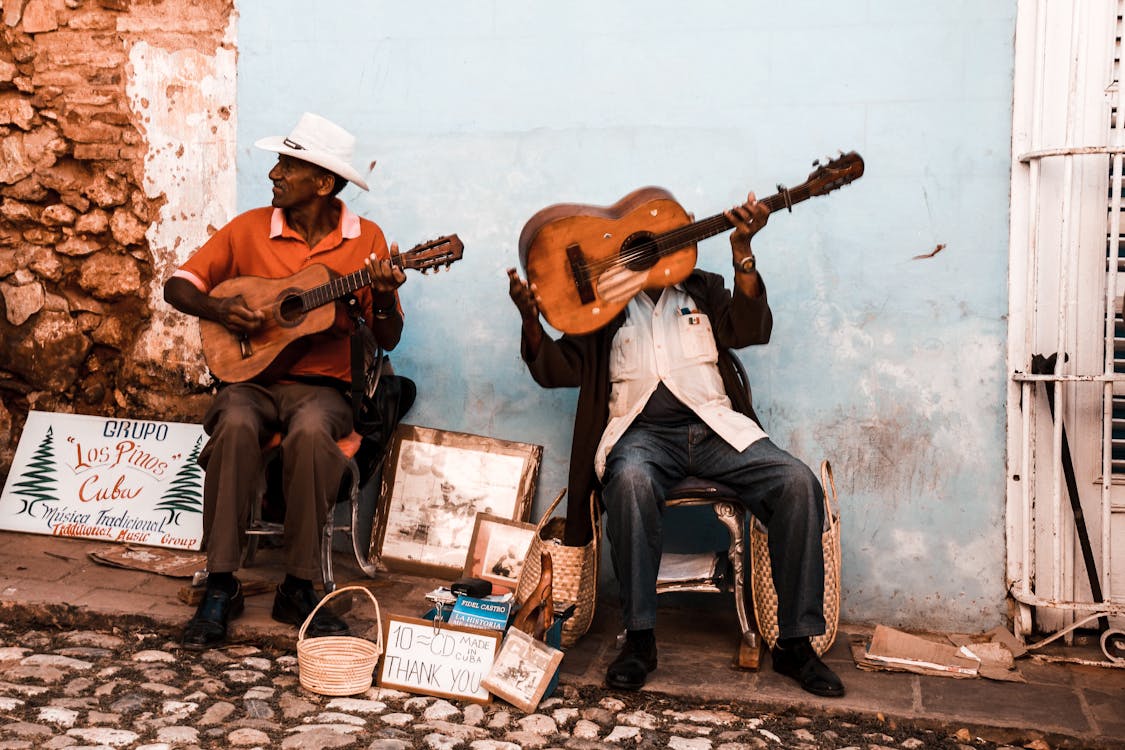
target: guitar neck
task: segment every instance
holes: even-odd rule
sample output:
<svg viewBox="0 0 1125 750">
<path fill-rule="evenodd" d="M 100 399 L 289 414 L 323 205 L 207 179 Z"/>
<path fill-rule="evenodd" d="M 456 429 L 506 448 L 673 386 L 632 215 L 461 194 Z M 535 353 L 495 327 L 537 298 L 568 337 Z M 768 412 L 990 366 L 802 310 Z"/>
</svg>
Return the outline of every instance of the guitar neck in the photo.
<svg viewBox="0 0 1125 750">
<path fill-rule="evenodd" d="M 654 240 L 661 255 L 670 254 L 684 247 L 695 244 L 702 240 L 730 230 L 735 226 L 723 212 L 656 236 Z M 785 189 L 758 201 L 768 207 L 771 213 L 813 197 L 807 183 L 792 189 Z"/>
<path fill-rule="evenodd" d="M 420 244 L 406 251 L 393 254 L 389 257 L 391 264 L 404 271 L 408 269 L 419 271 L 424 274 L 432 270 L 439 269 L 443 266 L 447 268 L 454 262 L 460 259 L 463 251 L 463 244 L 457 235 L 453 234 Z M 357 271 L 336 277 L 327 282 L 308 289 L 296 295 L 300 300 L 303 311 L 307 312 L 352 293 L 371 283 L 371 275 L 365 265 Z"/>
<path fill-rule="evenodd" d="M 371 278 L 366 266 L 357 271 L 337 277 L 326 283 L 311 288 L 300 294 L 302 309 L 306 312 L 334 301 L 354 292 L 362 287 L 370 284 Z"/>
</svg>

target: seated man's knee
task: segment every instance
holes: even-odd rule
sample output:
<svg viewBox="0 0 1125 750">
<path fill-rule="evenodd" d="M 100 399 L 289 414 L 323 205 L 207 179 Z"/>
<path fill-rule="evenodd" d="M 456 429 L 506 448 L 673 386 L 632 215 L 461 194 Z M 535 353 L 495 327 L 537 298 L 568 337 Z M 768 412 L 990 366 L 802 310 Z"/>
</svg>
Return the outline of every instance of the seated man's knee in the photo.
<svg viewBox="0 0 1125 750">
<path fill-rule="evenodd" d="M 317 453 L 338 451 L 335 440 L 325 427 L 305 424 L 292 424 L 282 440 L 283 451 L 290 451 L 306 453 L 311 451 Z"/>
<path fill-rule="evenodd" d="M 823 516 L 823 492 L 818 479 L 809 467 L 801 462 L 795 460 L 788 467 L 782 479 L 783 483 L 783 494 L 787 499 L 786 507 L 791 515 L 799 514 L 819 518 Z"/>
<path fill-rule="evenodd" d="M 650 494 L 657 483 L 652 466 L 647 461 L 634 460 L 627 456 L 623 456 L 609 462 L 605 475 L 606 487 L 629 494 L 641 493 Z"/>
<path fill-rule="evenodd" d="M 211 433 L 211 440 L 216 441 L 232 440 L 240 443 L 250 444 L 259 441 L 259 435 L 260 425 L 254 415 L 245 411 L 233 409 L 222 412 L 215 423 Z"/>
</svg>

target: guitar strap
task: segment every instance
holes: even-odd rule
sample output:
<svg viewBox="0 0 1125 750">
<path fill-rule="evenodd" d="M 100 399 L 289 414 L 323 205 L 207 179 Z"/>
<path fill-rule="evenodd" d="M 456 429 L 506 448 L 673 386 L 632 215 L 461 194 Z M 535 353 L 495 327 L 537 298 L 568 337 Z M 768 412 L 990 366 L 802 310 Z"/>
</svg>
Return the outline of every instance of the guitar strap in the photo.
<svg viewBox="0 0 1125 750">
<path fill-rule="evenodd" d="M 350 393 L 354 419 L 356 423 L 356 431 L 365 434 L 364 430 L 360 429 L 365 396 L 369 398 L 374 394 L 368 390 L 369 371 L 367 363 L 372 361 L 378 348 L 373 334 L 359 308 L 358 300 L 352 295 L 348 295 L 345 305 L 353 322 L 353 330 L 350 341 L 350 358 L 351 380 Z"/>
</svg>

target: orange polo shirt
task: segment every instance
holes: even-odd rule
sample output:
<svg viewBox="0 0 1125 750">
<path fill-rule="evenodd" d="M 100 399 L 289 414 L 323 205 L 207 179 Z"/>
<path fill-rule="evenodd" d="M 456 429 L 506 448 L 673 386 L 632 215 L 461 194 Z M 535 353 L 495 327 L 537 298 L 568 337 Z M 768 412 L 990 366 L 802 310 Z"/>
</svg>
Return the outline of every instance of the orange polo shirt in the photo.
<svg viewBox="0 0 1125 750">
<path fill-rule="evenodd" d="M 174 276 L 185 278 L 203 292 L 208 293 L 219 283 L 238 276 L 255 276 L 273 279 L 285 278 L 311 265 L 322 264 L 340 274 L 349 274 L 362 268 L 368 255 L 375 253 L 378 258 L 389 258 L 389 250 L 383 233 L 378 225 L 353 213 L 342 203 L 339 225 L 312 248 L 287 224 L 282 210 L 270 207 L 253 209 L 236 217 L 218 231 L 175 272 Z M 308 337 L 312 345 L 289 370 L 290 375 L 311 376 L 326 376 L 350 382 L 350 335 L 352 324 L 342 305 L 337 304 L 336 324 L 327 331 Z M 355 292 L 366 320 L 372 321 L 372 295 L 369 287 L 363 286 Z"/>
</svg>

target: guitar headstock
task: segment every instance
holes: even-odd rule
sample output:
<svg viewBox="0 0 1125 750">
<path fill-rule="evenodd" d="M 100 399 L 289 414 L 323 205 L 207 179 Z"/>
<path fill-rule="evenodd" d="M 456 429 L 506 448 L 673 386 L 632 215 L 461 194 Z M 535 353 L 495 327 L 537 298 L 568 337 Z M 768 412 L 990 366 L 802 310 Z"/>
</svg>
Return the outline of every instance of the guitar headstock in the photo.
<svg viewBox="0 0 1125 750">
<path fill-rule="evenodd" d="M 436 239 L 421 243 L 395 257 L 397 264 L 404 269 L 418 270 L 424 273 L 443 267 L 447 268 L 453 263 L 461 259 L 463 255 L 463 242 L 454 234 L 440 237 Z"/>
<path fill-rule="evenodd" d="M 842 153 L 836 158 L 822 164 L 819 160 L 813 163 L 815 168 L 805 183 L 811 196 L 823 195 L 850 183 L 862 176 L 864 171 L 864 163 L 862 157 L 857 153 L 853 151 L 846 153 Z"/>
</svg>

